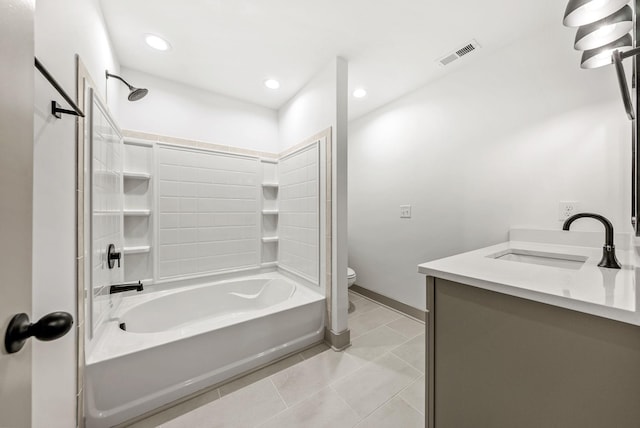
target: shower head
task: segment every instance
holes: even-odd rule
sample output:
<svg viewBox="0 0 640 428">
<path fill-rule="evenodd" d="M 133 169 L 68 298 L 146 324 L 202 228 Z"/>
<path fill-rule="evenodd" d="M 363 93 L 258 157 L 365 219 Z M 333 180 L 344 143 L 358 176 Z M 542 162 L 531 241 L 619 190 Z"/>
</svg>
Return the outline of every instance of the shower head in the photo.
<svg viewBox="0 0 640 428">
<path fill-rule="evenodd" d="M 132 88 L 131 90 L 130 88 L 130 93 L 128 96 L 128 100 L 131 101 L 136 101 L 141 99 L 147 95 L 148 91 L 148 89 L 142 88 Z"/>
<path fill-rule="evenodd" d="M 105 72 L 106 78 L 112 77 L 117 79 L 121 81 L 129 88 L 130 92 L 128 96 L 128 101 L 136 101 L 141 99 L 148 94 L 148 89 L 142 88 L 138 88 L 134 87 L 127 82 L 121 77 L 110 73 L 106 70 Z"/>
</svg>

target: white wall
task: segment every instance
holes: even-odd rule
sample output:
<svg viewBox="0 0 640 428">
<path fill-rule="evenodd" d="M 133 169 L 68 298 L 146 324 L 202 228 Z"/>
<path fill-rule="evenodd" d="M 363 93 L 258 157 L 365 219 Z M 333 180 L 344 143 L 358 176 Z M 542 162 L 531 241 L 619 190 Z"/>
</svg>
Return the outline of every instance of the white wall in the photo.
<svg viewBox="0 0 640 428">
<path fill-rule="evenodd" d="M 278 152 L 278 132 L 277 111 L 259 106 L 133 70 L 123 68 L 122 75 L 131 85 L 149 89 L 148 95 L 139 101 L 129 102 L 126 96 L 118 97 L 119 120 L 120 126 L 124 129 L 206 142 L 274 153 Z M 115 104 L 114 100 L 109 100 L 110 107 Z"/>
<path fill-rule="evenodd" d="M 332 179 L 332 244 L 331 301 L 331 330 L 335 333 L 341 333 L 347 329 L 347 310 L 348 306 L 347 287 L 347 111 L 347 98 L 348 63 L 344 59 L 337 57 L 320 71 L 290 100 L 278 111 L 280 148 L 281 152 L 304 141 L 326 129 L 331 127 Z"/>
<path fill-rule="evenodd" d="M 36 4 L 35 25 L 35 54 L 71 97 L 75 99 L 76 87 L 76 66 L 75 55 L 78 54 L 96 83 L 98 91 L 103 98 L 107 95 L 106 88 L 105 70 L 119 74 L 120 66 L 112 47 L 98 0 L 59 0 L 55 1 L 37 0 Z M 109 97 L 117 97 L 122 92 L 119 85 L 109 84 Z M 112 113 L 115 106 L 111 105 Z"/>
<path fill-rule="evenodd" d="M 75 131 L 75 123 L 72 119 L 58 120 L 50 116 L 50 100 L 60 98 L 47 81 L 36 72 L 35 78 L 34 153 L 33 248 L 33 301 L 32 322 L 53 311 L 63 311 L 72 313 L 77 327 L 76 308 L 75 254 L 76 250 L 75 233 L 75 139 L 69 137 Z M 76 360 L 76 342 L 75 329 L 62 338 L 52 342 L 33 341 L 33 427 L 57 426 L 62 427 L 75 420 Z M 54 388 L 57 394 L 50 395 Z"/>
<path fill-rule="evenodd" d="M 581 210 L 604 214 L 612 221 L 617 231 L 630 231 L 630 195 L 631 125 L 625 117 L 613 68 L 586 71 L 579 68 L 579 55 L 572 50 L 573 32 L 557 24 L 516 41 L 504 49 L 420 89 L 350 124 L 349 139 L 349 265 L 356 270 L 358 285 L 419 308 L 425 308 L 425 278 L 416 272 L 416 264 L 507 240 L 509 226 L 527 225 L 559 229 L 558 202 L 562 200 L 578 200 Z M 412 204 L 413 219 L 399 219 L 400 204 Z M 576 228 L 602 230 L 598 223 L 586 221 L 575 224 Z"/>
<path fill-rule="evenodd" d="M 75 270 L 76 250 L 75 201 L 75 120 L 68 115 L 57 121 L 50 116 L 50 100 L 55 99 L 65 108 L 69 108 L 36 70 L 35 77 L 35 101 L 33 260 L 33 319 L 38 319 L 49 312 L 61 310 L 73 313 L 77 327 Z M 120 70 L 112 50 L 97 0 L 67 0 L 53 1 L 37 0 L 35 15 L 35 54 L 71 97 L 75 99 L 76 89 L 75 53 L 78 53 L 90 71 L 104 97 L 104 69 Z M 33 342 L 33 427 L 75 427 L 76 397 L 76 368 L 75 335 L 73 330 L 66 337 L 54 342 Z"/>
<path fill-rule="evenodd" d="M 286 104 L 282 106 L 278 112 L 279 141 L 280 141 L 279 151 L 283 152 L 287 149 L 330 127 L 335 128 L 336 124 L 337 106 L 336 89 L 337 85 L 336 60 L 333 60 L 322 69 L 292 98 Z"/>
</svg>

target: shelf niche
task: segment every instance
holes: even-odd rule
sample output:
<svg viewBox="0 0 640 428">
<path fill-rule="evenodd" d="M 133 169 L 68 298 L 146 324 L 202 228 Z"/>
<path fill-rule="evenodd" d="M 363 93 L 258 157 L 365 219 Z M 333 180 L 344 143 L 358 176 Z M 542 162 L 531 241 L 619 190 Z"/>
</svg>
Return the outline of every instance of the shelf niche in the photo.
<svg viewBox="0 0 640 428">
<path fill-rule="evenodd" d="M 154 202 L 153 172 L 154 167 L 153 158 L 153 146 L 149 144 L 143 144 L 125 139 L 124 144 L 124 170 L 123 174 L 124 220 L 123 232 L 125 245 L 123 250 L 124 266 L 124 282 L 133 282 L 141 280 L 147 283 L 153 282 L 154 263 L 153 250 L 153 232 L 152 209 Z"/>
<path fill-rule="evenodd" d="M 261 254 L 261 267 L 276 267 L 278 254 L 278 217 L 279 219 L 278 200 L 279 184 L 277 178 L 277 169 L 278 165 L 277 161 L 263 159 L 261 162 L 262 170 L 262 190 L 261 211 L 262 215 Z"/>
</svg>

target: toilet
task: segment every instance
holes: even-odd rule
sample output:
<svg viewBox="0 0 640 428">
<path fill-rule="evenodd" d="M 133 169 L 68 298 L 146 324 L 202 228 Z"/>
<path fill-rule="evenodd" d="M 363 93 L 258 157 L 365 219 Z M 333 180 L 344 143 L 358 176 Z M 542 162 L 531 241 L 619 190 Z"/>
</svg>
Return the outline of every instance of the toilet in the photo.
<svg viewBox="0 0 640 428">
<path fill-rule="evenodd" d="M 349 289 L 355 282 L 356 280 L 356 274 L 354 270 L 348 267 L 347 272 L 348 285 Z M 353 302 L 349 301 L 348 313 L 352 313 L 355 309 L 355 304 L 354 306 Z"/>
<path fill-rule="evenodd" d="M 355 283 L 356 279 L 356 274 L 354 270 L 348 267 L 347 272 L 348 286 L 349 288 Z"/>
</svg>

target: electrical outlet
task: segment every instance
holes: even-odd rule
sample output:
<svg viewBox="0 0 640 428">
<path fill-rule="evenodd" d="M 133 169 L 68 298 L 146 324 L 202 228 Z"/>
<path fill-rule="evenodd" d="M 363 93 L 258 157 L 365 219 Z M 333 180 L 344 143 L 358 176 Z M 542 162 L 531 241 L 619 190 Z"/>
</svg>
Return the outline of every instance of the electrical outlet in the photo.
<svg viewBox="0 0 640 428">
<path fill-rule="evenodd" d="M 579 202 L 575 201 L 559 201 L 559 209 L 558 220 L 563 221 L 576 214 L 579 212 Z"/>
<path fill-rule="evenodd" d="M 411 205 L 401 205 L 400 208 L 400 218 L 411 218 Z"/>
</svg>

